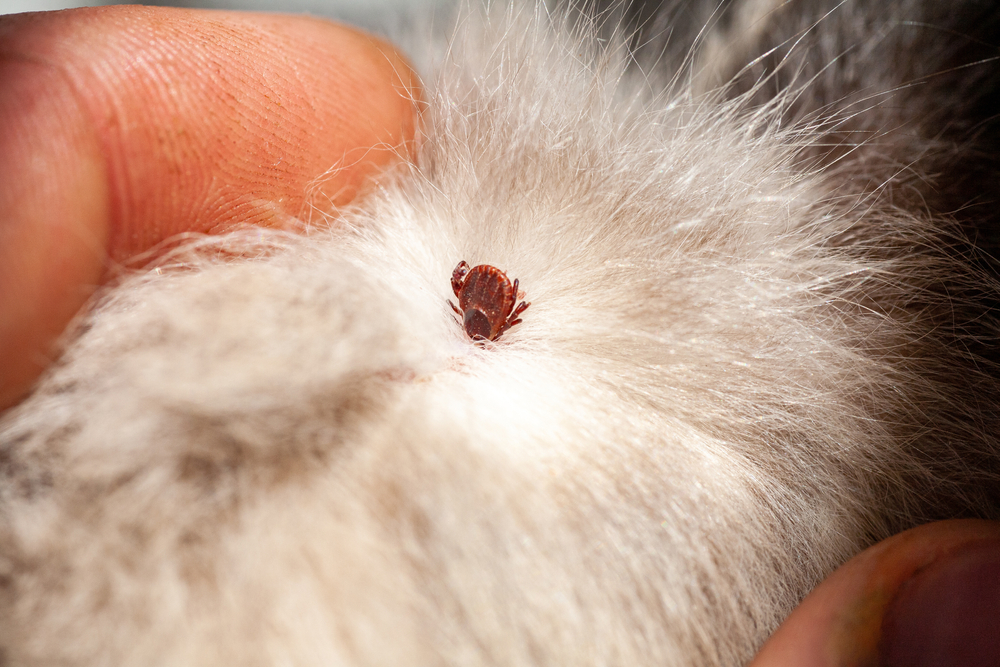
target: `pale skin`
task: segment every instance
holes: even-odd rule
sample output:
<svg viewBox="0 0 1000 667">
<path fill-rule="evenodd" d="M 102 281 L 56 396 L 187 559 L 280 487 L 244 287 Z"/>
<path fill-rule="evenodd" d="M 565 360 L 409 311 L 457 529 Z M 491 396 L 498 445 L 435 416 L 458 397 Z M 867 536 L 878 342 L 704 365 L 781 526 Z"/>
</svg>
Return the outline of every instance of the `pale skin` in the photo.
<svg viewBox="0 0 1000 667">
<path fill-rule="evenodd" d="M 417 124 L 416 81 L 408 65 L 392 46 L 355 30 L 313 18 L 142 7 L 112 7 L 0 17 L 0 257 L 0 410 L 16 405 L 58 353 L 57 339 L 97 287 L 125 264 L 149 261 L 162 241 L 183 232 L 217 233 L 240 225 L 282 226 L 314 205 L 335 207 L 351 200 L 377 172 L 409 150 Z M 947 522 L 929 525 L 878 544 L 845 565 L 820 585 L 786 621 L 752 662 L 753 667 L 830 667 L 849 664 L 877 665 L 878 643 L 887 603 L 913 574 L 973 547 L 1000 557 L 1000 526 L 987 522 Z M 316 177 L 337 163 L 345 166 L 321 181 L 322 200 L 316 201 Z"/>
</svg>

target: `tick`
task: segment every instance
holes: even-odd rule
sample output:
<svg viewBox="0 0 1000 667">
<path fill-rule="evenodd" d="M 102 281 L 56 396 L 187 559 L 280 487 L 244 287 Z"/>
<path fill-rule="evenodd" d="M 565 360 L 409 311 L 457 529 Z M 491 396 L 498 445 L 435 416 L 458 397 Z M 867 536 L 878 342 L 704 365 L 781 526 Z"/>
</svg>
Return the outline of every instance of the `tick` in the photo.
<svg viewBox="0 0 1000 667">
<path fill-rule="evenodd" d="M 519 315 L 529 307 L 530 303 L 523 301 L 515 308 L 518 295 L 519 280 L 515 279 L 512 284 L 506 273 L 495 267 L 487 265 L 479 265 L 470 269 L 468 262 L 461 261 L 453 271 L 451 282 L 453 290 L 459 302 L 458 308 L 449 299 L 449 304 L 458 315 L 468 336 L 475 341 L 498 339 L 505 331 L 521 322 Z"/>
</svg>

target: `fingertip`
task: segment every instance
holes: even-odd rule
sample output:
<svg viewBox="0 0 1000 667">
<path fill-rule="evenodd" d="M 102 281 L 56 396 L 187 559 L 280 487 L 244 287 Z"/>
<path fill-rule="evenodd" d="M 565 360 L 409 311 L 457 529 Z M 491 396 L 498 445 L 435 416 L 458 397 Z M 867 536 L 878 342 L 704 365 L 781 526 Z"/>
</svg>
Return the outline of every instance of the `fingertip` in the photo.
<svg viewBox="0 0 1000 667">
<path fill-rule="evenodd" d="M 59 335 L 105 274 L 106 261 L 121 265 L 183 232 L 218 233 L 243 225 L 280 227 L 307 222 L 316 208 L 325 213 L 352 200 L 386 166 L 408 151 L 416 131 L 418 86 L 411 67 L 391 45 L 351 28 L 315 18 L 131 6 L 108 7 L 6 17 L 0 22 L 2 70 L 0 81 L 0 229 L 0 409 L 15 403 L 53 358 Z"/>
<path fill-rule="evenodd" d="M 99 137 L 109 173 L 111 212 L 107 252 L 112 261 L 124 262 L 183 232 L 216 233 L 241 225 L 283 227 L 311 217 L 315 208 L 328 212 L 351 201 L 368 181 L 406 150 L 415 132 L 414 74 L 393 47 L 354 28 L 310 17 L 129 6 L 77 10 L 25 21 L 8 46 L 58 63 L 75 89 Z"/>
<path fill-rule="evenodd" d="M 750 667 L 838 667 L 842 665 L 864 665 L 896 667 L 892 652 L 916 630 L 912 620 L 932 615 L 949 624 L 946 629 L 957 630 L 953 618 L 942 617 L 939 609 L 926 609 L 927 594 L 922 598 L 906 594 L 925 572 L 961 570 L 967 564 L 968 554 L 988 554 L 987 565 L 1000 567 L 1000 523 L 976 520 L 954 520 L 927 524 L 892 537 L 868 549 L 846 563 L 811 592 L 763 646 Z M 943 595 L 952 598 L 957 608 L 967 608 L 961 596 L 976 595 L 976 589 L 954 585 L 955 579 L 943 578 L 954 587 Z M 1000 648 L 1000 635 L 985 647 L 996 655 Z M 938 665 L 980 663 L 943 661 L 938 657 Z M 980 568 L 965 568 L 975 576 L 983 575 Z M 939 586 L 927 595 L 943 596 Z M 921 637 L 929 641 L 940 641 L 926 634 Z M 995 607 L 1000 606 L 1000 600 L 987 601 Z M 999 590 L 994 585 L 991 595 Z"/>
</svg>

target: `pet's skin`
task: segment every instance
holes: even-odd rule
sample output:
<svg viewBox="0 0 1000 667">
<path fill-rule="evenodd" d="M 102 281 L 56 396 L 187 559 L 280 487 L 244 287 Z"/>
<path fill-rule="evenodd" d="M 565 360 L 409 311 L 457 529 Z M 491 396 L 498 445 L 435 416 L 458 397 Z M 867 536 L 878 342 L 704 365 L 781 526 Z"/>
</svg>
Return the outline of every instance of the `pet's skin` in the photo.
<svg viewBox="0 0 1000 667">
<path fill-rule="evenodd" d="M 9 665 L 737 665 L 743 663 L 811 587 L 862 547 L 911 525 L 949 516 L 997 517 L 998 388 L 994 368 L 996 286 L 989 259 L 968 241 L 995 229 L 997 65 L 998 12 L 991 3 L 874 2 L 678 5 L 619 28 L 614 7 L 592 24 L 581 14 L 528 8 L 463 15 L 449 51 L 426 81 L 428 102 L 417 156 L 325 229 L 299 236 L 242 232 L 184 247 L 161 271 L 134 276 L 103 295 L 34 395 L 0 421 L 0 642 Z M 451 272 L 460 260 L 495 265 L 519 280 L 532 307 L 496 342 L 473 345 L 448 306 Z"/>
</svg>

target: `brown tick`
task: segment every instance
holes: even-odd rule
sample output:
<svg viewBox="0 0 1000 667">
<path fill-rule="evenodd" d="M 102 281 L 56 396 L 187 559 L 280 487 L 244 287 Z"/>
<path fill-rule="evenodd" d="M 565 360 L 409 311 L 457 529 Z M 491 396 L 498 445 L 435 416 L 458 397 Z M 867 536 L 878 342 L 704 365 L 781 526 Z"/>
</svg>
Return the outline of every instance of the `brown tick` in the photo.
<svg viewBox="0 0 1000 667">
<path fill-rule="evenodd" d="M 470 269 L 468 262 L 461 261 L 453 272 L 451 282 L 453 290 L 459 301 L 458 308 L 449 299 L 449 304 L 461 319 L 465 330 L 469 337 L 475 341 L 486 340 L 496 340 L 508 329 L 520 323 L 519 315 L 531 305 L 523 301 L 515 308 L 516 299 L 520 296 L 518 290 L 519 281 L 515 279 L 512 283 L 504 272 L 492 266 L 480 265 Z"/>
</svg>

